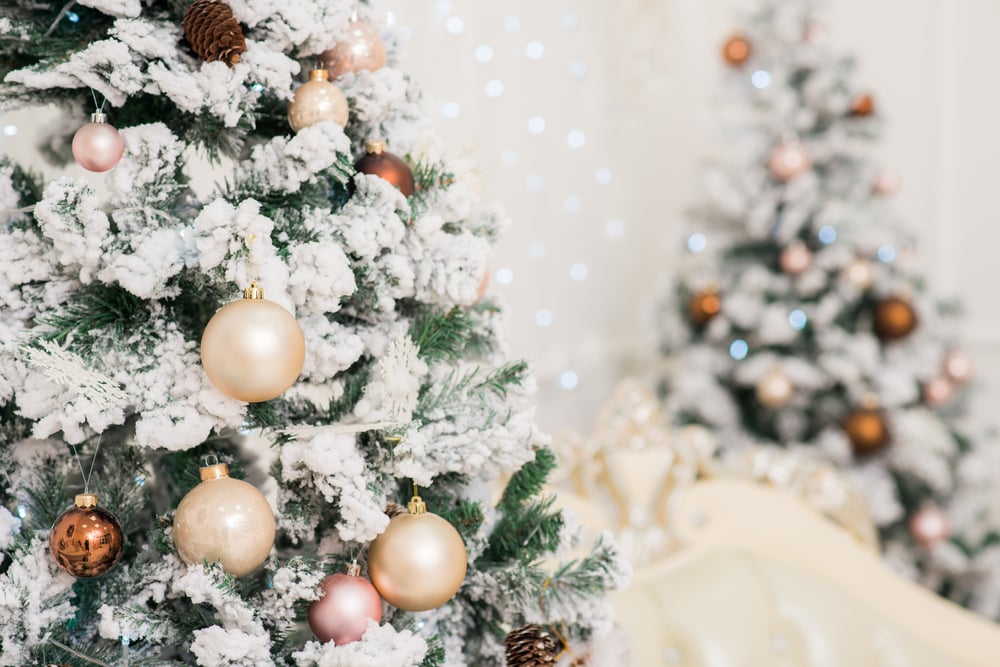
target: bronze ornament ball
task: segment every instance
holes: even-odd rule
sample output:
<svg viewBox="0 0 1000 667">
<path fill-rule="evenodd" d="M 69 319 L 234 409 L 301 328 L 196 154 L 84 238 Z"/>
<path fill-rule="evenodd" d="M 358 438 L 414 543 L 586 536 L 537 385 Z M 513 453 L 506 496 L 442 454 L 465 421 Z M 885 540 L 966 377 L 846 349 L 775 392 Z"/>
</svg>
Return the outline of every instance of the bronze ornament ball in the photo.
<svg viewBox="0 0 1000 667">
<path fill-rule="evenodd" d="M 918 324 L 918 318 L 915 310 L 908 300 L 897 296 L 893 296 L 878 300 L 873 307 L 873 326 L 878 337 L 884 341 L 894 341 L 904 338 L 915 330 Z"/>
<path fill-rule="evenodd" d="M 366 141 L 366 154 L 356 161 L 355 166 L 358 172 L 378 176 L 392 184 L 407 197 L 413 196 L 416 189 L 412 171 L 403 159 L 398 156 L 387 151 L 385 142 L 380 140 Z"/>
<path fill-rule="evenodd" d="M 749 60 L 752 54 L 752 48 L 750 42 L 743 35 L 737 34 L 732 36 L 724 43 L 722 51 L 723 58 L 726 63 L 731 66 L 741 66 Z"/>
<path fill-rule="evenodd" d="M 697 326 L 704 326 L 712 319 L 721 312 L 721 299 L 717 292 L 710 290 L 696 292 L 690 296 L 688 307 L 688 312 L 690 320 Z"/>
<path fill-rule="evenodd" d="M 890 433 L 884 412 L 876 408 L 859 408 L 852 411 L 843 421 L 842 427 L 849 440 L 855 455 L 861 456 L 875 453 L 887 446 L 890 439 Z"/>
<path fill-rule="evenodd" d="M 331 48 L 323 52 L 320 57 L 333 80 L 349 73 L 365 70 L 372 71 L 380 69 L 386 65 L 387 59 L 386 46 L 378 31 L 366 22 L 354 20 L 350 22 L 346 37 Z"/>
<path fill-rule="evenodd" d="M 875 106 L 873 97 L 869 94 L 859 94 L 852 100 L 850 108 L 850 114 L 854 116 L 861 117 L 871 116 L 875 111 Z"/>
<path fill-rule="evenodd" d="M 73 576 L 79 578 L 89 578 L 101 576 L 109 571 L 118 563 L 124 551 L 125 539 L 121 524 L 111 512 L 98 506 L 97 494 L 86 493 L 75 496 L 74 506 L 62 513 L 53 524 L 50 536 L 50 551 L 58 566 Z"/>
</svg>

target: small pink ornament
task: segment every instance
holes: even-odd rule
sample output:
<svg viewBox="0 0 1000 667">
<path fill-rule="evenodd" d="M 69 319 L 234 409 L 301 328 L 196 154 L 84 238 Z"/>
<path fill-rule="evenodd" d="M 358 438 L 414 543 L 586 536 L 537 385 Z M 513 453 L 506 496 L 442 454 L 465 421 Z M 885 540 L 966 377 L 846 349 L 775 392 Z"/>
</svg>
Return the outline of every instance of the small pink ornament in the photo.
<svg viewBox="0 0 1000 667">
<path fill-rule="evenodd" d="M 800 241 L 794 241 L 783 249 L 779 259 L 779 263 L 782 271 L 788 274 L 795 275 L 801 274 L 811 266 L 813 256 L 806 244 Z"/>
<path fill-rule="evenodd" d="M 308 612 L 308 623 L 313 632 L 321 642 L 333 641 L 336 645 L 340 645 L 359 641 L 365 633 L 369 619 L 379 623 L 382 617 L 382 600 L 375 588 L 368 579 L 360 576 L 360 567 L 355 563 L 348 566 L 344 574 L 334 574 L 327 577 L 320 583 L 325 595 L 309 605 Z"/>
<path fill-rule="evenodd" d="M 330 72 L 331 79 L 336 79 L 348 73 L 364 70 L 375 71 L 385 66 L 387 60 L 386 47 L 378 31 L 365 22 L 355 20 L 350 22 L 346 37 L 320 56 L 325 68 Z"/>
<path fill-rule="evenodd" d="M 971 381 L 974 376 L 974 366 L 972 360 L 966 352 L 956 349 L 948 351 L 943 364 L 943 370 L 945 375 L 952 381 L 957 384 L 965 384 Z"/>
<path fill-rule="evenodd" d="M 812 166 L 812 161 L 811 157 L 804 147 L 797 141 L 789 141 L 776 146 L 773 150 L 768 161 L 768 166 L 773 175 L 778 179 L 785 182 L 790 181 L 810 170 Z"/>
<path fill-rule="evenodd" d="M 909 530 L 914 539 L 924 547 L 931 548 L 951 538 L 951 527 L 947 514 L 940 508 L 935 505 L 926 505 L 913 514 L 909 522 Z"/>
<path fill-rule="evenodd" d="M 926 383 L 923 388 L 923 396 L 926 403 L 931 407 L 937 408 L 946 405 L 952 398 L 954 394 L 954 386 L 948 378 L 944 377 L 937 377 Z"/>
<path fill-rule="evenodd" d="M 90 171 L 99 173 L 108 171 L 115 167 L 121 159 L 124 148 L 124 142 L 118 131 L 107 122 L 107 116 L 100 112 L 91 115 L 91 122 L 84 125 L 75 134 L 72 143 L 72 152 L 76 161 L 84 168 Z"/>
<path fill-rule="evenodd" d="M 895 194 L 899 191 L 900 183 L 899 179 L 893 172 L 886 172 L 877 176 L 872 185 L 872 191 L 879 196 L 890 196 Z"/>
</svg>

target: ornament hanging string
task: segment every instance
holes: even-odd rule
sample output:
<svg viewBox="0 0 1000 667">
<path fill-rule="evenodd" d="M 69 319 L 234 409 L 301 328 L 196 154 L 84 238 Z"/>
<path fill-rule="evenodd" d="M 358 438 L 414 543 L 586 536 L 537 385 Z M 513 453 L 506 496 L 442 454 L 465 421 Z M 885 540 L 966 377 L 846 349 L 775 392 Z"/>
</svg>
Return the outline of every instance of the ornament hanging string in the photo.
<svg viewBox="0 0 1000 667">
<path fill-rule="evenodd" d="M 567 654 L 575 661 L 577 657 L 574 651 L 571 649 L 565 622 L 560 623 L 561 628 L 557 628 L 555 624 L 549 624 L 549 628 L 553 634 L 562 644 L 563 648 L 556 657 L 557 661 Z M 545 605 L 545 597 L 548 589 L 551 583 L 551 577 L 546 577 L 542 587 L 542 591 L 539 597 L 539 607 L 543 618 L 546 614 Z"/>
<path fill-rule="evenodd" d="M 104 99 L 102 103 L 98 103 L 96 93 L 92 87 L 90 89 L 97 113 L 103 114 L 103 110 L 107 102 L 107 97 L 103 95 Z"/>
<path fill-rule="evenodd" d="M 76 445 L 70 445 L 84 481 L 84 493 L 87 494 L 90 490 L 90 481 L 92 477 L 94 466 L 98 457 L 103 439 L 103 432 L 98 439 L 98 443 L 91 461 L 89 472 L 85 472 Z"/>
</svg>

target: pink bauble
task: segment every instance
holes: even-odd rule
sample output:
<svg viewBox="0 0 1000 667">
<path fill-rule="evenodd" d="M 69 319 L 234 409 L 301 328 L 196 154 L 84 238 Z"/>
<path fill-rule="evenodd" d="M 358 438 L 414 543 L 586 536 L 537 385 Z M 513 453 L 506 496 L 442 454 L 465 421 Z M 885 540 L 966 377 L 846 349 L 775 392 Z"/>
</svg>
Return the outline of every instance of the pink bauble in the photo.
<svg viewBox="0 0 1000 667">
<path fill-rule="evenodd" d="M 124 142 L 118 131 L 107 122 L 104 114 L 97 113 L 92 115 L 92 122 L 86 124 L 79 129 L 74 136 L 72 143 L 72 152 L 76 161 L 84 168 L 93 172 L 105 172 L 115 167 L 121 159 L 124 148 Z"/>
<path fill-rule="evenodd" d="M 367 578 L 359 576 L 357 566 L 349 566 L 348 573 L 329 575 L 320 583 L 325 595 L 309 605 L 308 612 L 308 623 L 313 632 L 321 642 L 333 641 L 337 646 L 360 640 L 366 631 L 369 619 L 379 623 L 382 616 L 382 601 L 377 591 Z"/>
<path fill-rule="evenodd" d="M 947 514 L 940 508 L 934 505 L 927 505 L 918 510 L 911 518 L 909 522 L 909 530 L 914 539 L 924 547 L 933 547 L 951 538 L 951 527 Z"/>
<path fill-rule="evenodd" d="M 780 144 L 773 149 L 768 161 L 768 166 L 773 175 L 778 179 L 786 182 L 792 180 L 808 171 L 812 166 L 812 160 L 809 154 L 801 144 L 795 141 L 791 141 Z"/>
<path fill-rule="evenodd" d="M 320 56 L 325 68 L 330 72 L 331 79 L 336 79 L 348 73 L 364 70 L 375 71 L 385 66 L 387 60 L 386 47 L 378 31 L 363 21 L 352 21 L 349 25 L 346 37 Z"/>
<path fill-rule="evenodd" d="M 795 275 L 802 273 L 810 267 L 812 262 L 812 253 L 806 245 L 800 241 L 794 241 L 785 248 L 780 255 L 779 262 L 782 271 L 788 274 Z"/>
<path fill-rule="evenodd" d="M 970 382 L 974 376 L 974 366 L 972 360 L 968 354 L 961 350 L 953 349 L 947 353 L 943 365 L 943 369 L 944 373 L 949 379 L 958 384 L 964 384 Z"/>
<path fill-rule="evenodd" d="M 872 189 L 875 194 L 882 196 L 890 196 L 895 194 L 899 189 L 900 183 L 898 178 L 893 172 L 886 172 L 877 176 L 872 185 Z"/>
<path fill-rule="evenodd" d="M 954 386 L 948 378 L 944 377 L 937 377 L 926 383 L 923 388 L 923 394 L 925 402 L 931 407 L 941 407 L 947 404 L 952 398 L 954 394 Z"/>
</svg>

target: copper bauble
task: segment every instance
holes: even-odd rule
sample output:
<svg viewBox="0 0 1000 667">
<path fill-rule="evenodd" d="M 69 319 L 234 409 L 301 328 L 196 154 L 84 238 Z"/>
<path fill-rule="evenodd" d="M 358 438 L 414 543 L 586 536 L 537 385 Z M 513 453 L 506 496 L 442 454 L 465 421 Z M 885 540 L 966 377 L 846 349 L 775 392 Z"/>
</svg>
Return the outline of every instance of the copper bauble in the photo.
<svg viewBox="0 0 1000 667">
<path fill-rule="evenodd" d="M 973 361 L 969 355 L 962 350 L 956 349 L 952 349 L 947 353 L 943 362 L 943 371 L 947 378 L 957 384 L 965 384 L 971 381 L 975 374 Z"/>
<path fill-rule="evenodd" d="M 812 264 L 813 255 L 810 249 L 801 241 L 796 240 L 791 243 L 782 250 L 779 259 L 779 264 L 783 272 L 793 275 L 797 275 L 806 271 Z"/>
<path fill-rule="evenodd" d="M 935 505 L 926 505 L 915 512 L 911 517 L 908 523 L 909 530 L 915 541 L 925 547 L 931 548 L 951 538 L 951 526 L 947 514 L 939 507 Z"/>
<path fill-rule="evenodd" d="M 59 567 L 75 577 L 88 578 L 104 575 L 115 566 L 123 554 L 125 539 L 121 524 L 111 512 L 99 507 L 97 495 L 86 493 L 75 496 L 74 506 L 60 515 L 53 524 L 50 537 L 50 551 Z"/>
<path fill-rule="evenodd" d="M 842 423 L 842 427 L 847 436 L 856 455 L 871 454 L 885 447 L 889 442 L 890 434 L 885 415 L 882 411 L 876 408 L 868 408 L 864 407 L 853 410 Z"/>
<path fill-rule="evenodd" d="M 467 566 L 467 556 L 463 540 L 454 527 L 445 519 L 426 511 L 426 507 L 420 497 L 414 497 L 408 505 L 408 512 L 393 517 L 385 531 L 374 540 L 369 547 L 368 566 L 372 583 L 385 600 L 396 607 L 408 611 L 424 611 L 441 606 L 455 595 L 464 580 Z"/>
<path fill-rule="evenodd" d="M 726 63 L 732 66 L 739 66 L 748 61 L 752 53 L 752 49 L 750 43 L 744 36 L 737 34 L 729 38 L 725 43 L 722 50 L 722 54 Z"/>
<path fill-rule="evenodd" d="M 72 143 L 72 152 L 75 159 L 82 167 L 90 171 L 99 173 L 109 171 L 117 165 L 123 155 L 124 147 L 124 141 L 118 131 L 107 122 L 107 116 L 99 112 L 91 115 L 91 122 L 84 125 L 75 133 Z"/>
<path fill-rule="evenodd" d="M 843 272 L 844 278 L 854 286 L 860 290 L 865 290 L 869 288 L 873 282 L 874 278 L 874 271 L 871 262 L 862 258 L 856 258 L 849 263 L 845 268 Z"/>
<path fill-rule="evenodd" d="M 710 290 L 693 293 L 689 299 L 688 308 L 688 313 L 691 320 L 696 326 L 703 326 L 721 312 L 721 300 L 717 292 Z"/>
<path fill-rule="evenodd" d="M 358 172 L 378 176 L 392 184 L 408 197 L 414 194 L 415 190 L 414 178 L 410 168 L 403 159 L 387 151 L 385 141 L 372 140 L 365 143 L 366 154 L 357 161 L 355 166 Z"/>
<path fill-rule="evenodd" d="M 345 573 L 334 574 L 324 578 L 320 585 L 325 595 L 310 604 L 308 610 L 308 623 L 313 632 L 321 642 L 333 641 L 336 645 L 340 645 L 359 641 L 366 631 L 369 619 L 379 623 L 382 616 L 382 599 L 369 580 L 360 575 L 360 566 L 351 563 Z"/>
<path fill-rule="evenodd" d="M 794 386 L 791 380 L 781 368 L 774 368 L 765 375 L 757 384 L 755 390 L 758 401 L 765 406 L 775 409 L 785 407 L 794 395 Z"/>
<path fill-rule="evenodd" d="M 949 378 L 943 377 L 938 377 L 929 381 L 923 386 L 922 391 L 923 397 L 926 404 L 932 407 L 941 407 L 949 403 L 954 394 L 954 386 Z"/>
<path fill-rule="evenodd" d="M 255 282 L 244 292 L 244 298 L 228 304 L 215 313 L 204 330 L 201 343 L 201 358 L 204 370 L 215 387 L 224 394 L 242 401 L 259 402 L 270 400 L 280 395 L 296 381 L 303 367 L 305 359 L 305 340 L 300 327 L 292 315 L 279 305 L 263 298 L 263 292 Z"/>
<path fill-rule="evenodd" d="M 342 127 L 346 126 L 349 116 L 348 102 L 342 91 L 335 85 L 329 82 L 327 71 L 322 69 L 311 70 L 309 80 L 298 88 L 288 108 L 288 122 L 295 132 L 324 121 L 331 121 Z"/>
<path fill-rule="evenodd" d="M 908 300 L 894 296 L 881 299 L 874 304 L 873 311 L 873 323 L 876 334 L 884 341 L 893 341 L 903 338 L 908 335 L 917 327 L 918 321 L 916 312 Z"/>
<path fill-rule="evenodd" d="M 275 518 L 266 498 L 252 484 L 229 477 L 227 464 L 216 464 L 201 468 L 200 474 L 202 481 L 183 498 L 176 511 L 173 522 L 173 539 L 179 555 L 186 563 L 219 562 L 226 573 L 240 577 L 252 572 L 265 561 L 272 548 L 275 534 Z"/>
<path fill-rule="evenodd" d="M 333 47 L 322 53 L 321 58 L 332 79 L 336 79 L 348 73 L 364 70 L 375 71 L 385 66 L 387 58 L 385 44 L 377 30 L 363 21 L 350 21 L 347 36 Z"/>
<path fill-rule="evenodd" d="M 875 110 L 874 100 L 870 94 L 860 94 L 853 99 L 851 103 L 850 110 L 851 115 L 862 117 L 866 117 L 872 115 Z"/>
<path fill-rule="evenodd" d="M 811 169 L 812 165 L 811 157 L 804 147 L 798 141 L 790 141 L 777 145 L 772 151 L 768 160 L 768 166 L 770 171 L 778 180 L 786 182 L 793 180 Z"/>
</svg>

